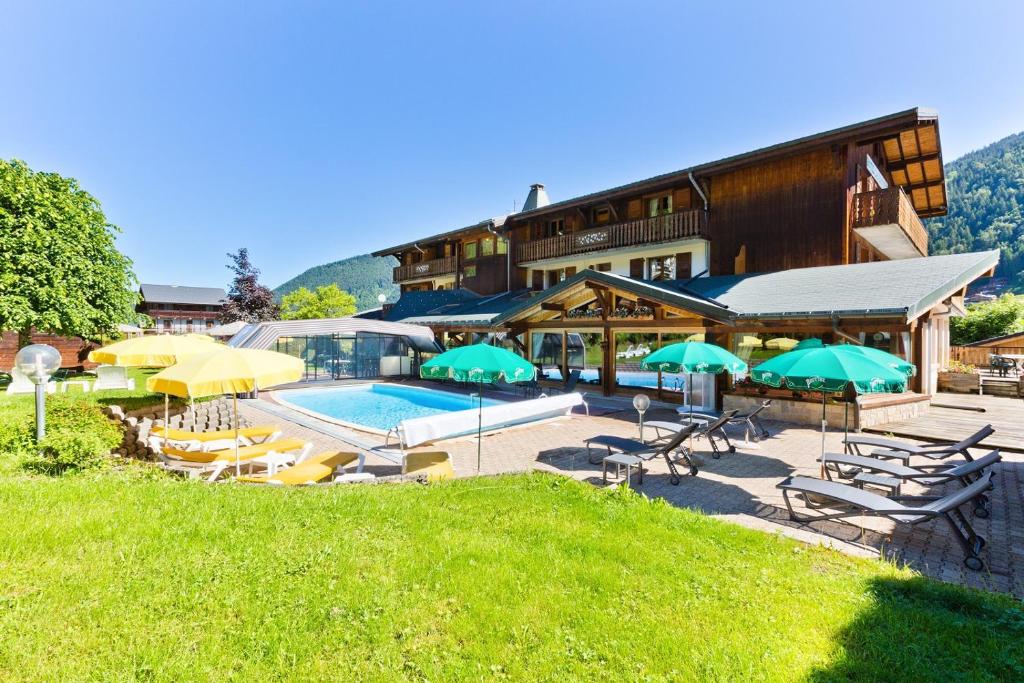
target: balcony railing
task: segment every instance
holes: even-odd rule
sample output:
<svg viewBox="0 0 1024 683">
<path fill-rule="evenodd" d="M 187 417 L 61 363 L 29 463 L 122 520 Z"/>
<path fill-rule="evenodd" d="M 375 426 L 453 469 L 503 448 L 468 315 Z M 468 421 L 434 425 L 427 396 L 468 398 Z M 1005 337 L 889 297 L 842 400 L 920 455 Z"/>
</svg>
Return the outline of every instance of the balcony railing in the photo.
<svg viewBox="0 0 1024 683">
<path fill-rule="evenodd" d="M 519 244 L 516 251 L 517 263 L 521 263 L 569 256 L 618 248 L 693 238 L 707 238 L 707 216 L 703 210 L 687 210 L 666 215 L 618 223 Z"/>
<path fill-rule="evenodd" d="M 890 187 L 889 189 L 856 193 L 853 198 L 851 222 L 853 229 L 877 227 L 889 225 L 898 225 L 915 248 L 923 255 L 928 254 L 928 234 L 911 201 L 904 191 L 898 187 Z"/>
<path fill-rule="evenodd" d="M 455 256 L 449 256 L 395 267 L 393 271 L 393 282 L 398 283 L 418 279 L 423 279 L 456 273 L 456 260 Z"/>
</svg>

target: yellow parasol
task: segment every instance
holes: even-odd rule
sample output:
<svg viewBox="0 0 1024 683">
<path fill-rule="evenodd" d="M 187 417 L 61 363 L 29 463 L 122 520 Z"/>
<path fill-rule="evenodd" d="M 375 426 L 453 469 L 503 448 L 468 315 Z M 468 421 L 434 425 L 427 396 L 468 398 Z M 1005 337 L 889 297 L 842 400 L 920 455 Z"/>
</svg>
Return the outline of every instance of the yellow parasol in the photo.
<svg viewBox="0 0 1024 683">
<path fill-rule="evenodd" d="M 236 462 L 236 477 L 240 472 L 238 452 L 238 429 L 237 394 L 252 391 L 299 380 L 305 371 L 302 359 L 272 351 L 219 346 L 214 350 L 191 357 L 154 375 L 147 380 L 146 386 L 149 391 L 165 393 L 165 419 L 167 412 L 167 395 L 190 398 L 227 394 L 232 394 L 233 398 Z M 200 342 L 209 349 L 209 343 Z"/>
<path fill-rule="evenodd" d="M 186 335 L 154 335 L 131 338 L 116 342 L 90 352 L 89 361 L 128 367 L 166 367 L 192 356 L 210 351 L 209 342 Z"/>
<path fill-rule="evenodd" d="M 789 351 L 796 347 L 800 340 L 784 337 L 777 337 L 769 340 L 764 344 L 767 349 Z"/>
</svg>

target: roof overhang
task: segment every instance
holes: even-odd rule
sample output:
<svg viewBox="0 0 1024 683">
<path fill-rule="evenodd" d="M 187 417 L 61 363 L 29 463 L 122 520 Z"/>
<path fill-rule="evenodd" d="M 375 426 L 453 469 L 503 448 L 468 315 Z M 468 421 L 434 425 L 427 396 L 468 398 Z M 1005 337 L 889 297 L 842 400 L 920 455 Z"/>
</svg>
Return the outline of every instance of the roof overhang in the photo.
<svg viewBox="0 0 1024 683">
<path fill-rule="evenodd" d="M 577 294 L 582 296 L 585 290 L 597 291 L 606 290 L 681 312 L 722 323 L 731 323 L 735 317 L 735 313 L 722 304 L 701 296 L 664 288 L 651 283 L 608 272 L 601 272 L 589 269 L 584 269 L 556 285 L 543 291 L 495 317 L 490 323 L 495 326 L 506 326 L 515 322 L 524 320 L 544 309 L 545 304 L 549 305 L 556 301 L 572 301 Z M 616 320 L 616 324 L 622 324 L 622 320 Z"/>
<path fill-rule="evenodd" d="M 705 177 L 831 145 L 853 142 L 858 144 L 881 142 L 886 150 L 894 143 L 897 154 L 885 156 L 887 161 L 910 164 L 908 178 L 925 178 L 929 186 L 944 183 L 939 142 L 937 113 L 932 110 L 918 107 L 698 165 L 609 189 L 550 204 L 532 211 L 516 213 L 508 217 L 509 222 L 528 220 L 544 214 L 617 199 L 676 183 L 688 183 L 690 175 Z M 944 184 L 940 209 L 937 199 L 930 205 L 919 190 L 915 200 L 914 191 L 922 189 L 900 176 L 892 179 L 894 184 L 902 185 L 912 199 L 921 217 L 945 213 L 945 199 Z M 927 163 L 927 170 L 918 175 L 917 163 Z"/>
<path fill-rule="evenodd" d="M 372 252 L 371 256 L 386 256 L 399 254 L 410 249 L 418 248 L 422 245 L 427 245 L 437 242 L 457 239 L 484 231 L 494 230 L 504 224 L 506 217 L 502 216 L 483 220 L 475 224 L 446 232 L 440 233 L 410 242 Z"/>
</svg>

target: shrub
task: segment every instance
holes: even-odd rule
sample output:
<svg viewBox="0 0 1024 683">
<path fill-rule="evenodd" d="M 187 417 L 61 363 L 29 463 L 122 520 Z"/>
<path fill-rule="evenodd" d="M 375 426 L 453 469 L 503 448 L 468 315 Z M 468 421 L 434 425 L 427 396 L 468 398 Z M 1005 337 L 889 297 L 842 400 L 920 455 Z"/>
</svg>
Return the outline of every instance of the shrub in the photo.
<svg viewBox="0 0 1024 683">
<path fill-rule="evenodd" d="M 945 372 L 969 374 L 976 374 L 976 368 L 974 365 L 965 363 L 959 360 L 951 359 L 949 361 L 944 369 Z"/>
<path fill-rule="evenodd" d="M 47 399 L 47 434 L 37 447 L 31 441 L 35 416 L 30 416 L 22 430 L 29 435 L 28 443 L 22 445 L 20 449 L 23 454 L 23 468 L 29 471 L 54 475 L 102 467 L 109 463 L 108 454 L 120 443 L 122 436 L 121 427 L 105 416 L 100 407 L 81 400 L 62 396 L 54 396 Z"/>
</svg>

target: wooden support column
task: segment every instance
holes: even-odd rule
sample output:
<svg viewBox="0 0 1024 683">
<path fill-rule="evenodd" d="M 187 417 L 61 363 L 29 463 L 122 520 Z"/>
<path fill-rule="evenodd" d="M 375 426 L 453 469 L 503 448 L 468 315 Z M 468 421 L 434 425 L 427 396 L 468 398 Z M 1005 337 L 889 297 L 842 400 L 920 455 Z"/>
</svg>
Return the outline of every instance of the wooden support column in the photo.
<svg viewBox="0 0 1024 683">
<path fill-rule="evenodd" d="M 610 396 L 614 394 L 616 383 L 616 354 L 617 352 L 615 335 L 613 329 L 607 325 L 603 328 L 605 337 L 604 348 L 603 390 L 604 396 Z"/>
</svg>

